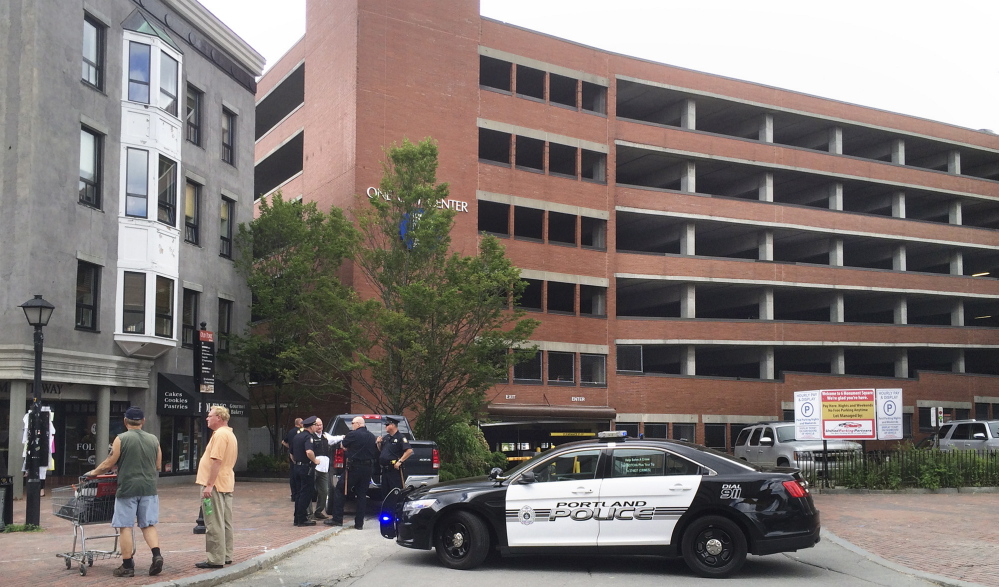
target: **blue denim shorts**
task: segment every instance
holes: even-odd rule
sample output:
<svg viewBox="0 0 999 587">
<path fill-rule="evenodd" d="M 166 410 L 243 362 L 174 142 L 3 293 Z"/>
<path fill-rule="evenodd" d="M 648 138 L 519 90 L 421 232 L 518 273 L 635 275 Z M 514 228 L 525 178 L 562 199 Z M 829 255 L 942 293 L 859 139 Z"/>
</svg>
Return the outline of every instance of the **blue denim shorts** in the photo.
<svg viewBox="0 0 999 587">
<path fill-rule="evenodd" d="M 151 496 L 144 496 L 116 498 L 111 526 L 117 528 L 128 528 L 133 526 L 137 520 L 140 529 L 158 524 L 159 503 L 157 494 Z"/>
</svg>

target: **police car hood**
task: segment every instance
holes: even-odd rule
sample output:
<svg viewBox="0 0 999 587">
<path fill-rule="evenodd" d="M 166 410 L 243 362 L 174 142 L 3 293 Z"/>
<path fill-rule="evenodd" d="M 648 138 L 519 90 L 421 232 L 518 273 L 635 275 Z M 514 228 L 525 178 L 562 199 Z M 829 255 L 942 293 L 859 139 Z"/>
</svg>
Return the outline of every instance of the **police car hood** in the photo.
<svg viewBox="0 0 999 587">
<path fill-rule="evenodd" d="M 427 486 L 416 490 L 407 497 L 411 499 L 418 497 L 430 497 L 440 493 L 450 493 L 464 491 L 480 491 L 484 489 L 493 488 L 498 486 L 498 482 L 484 475 L 479 477 L 467 478 L 449 481 Z"/>
</svg>

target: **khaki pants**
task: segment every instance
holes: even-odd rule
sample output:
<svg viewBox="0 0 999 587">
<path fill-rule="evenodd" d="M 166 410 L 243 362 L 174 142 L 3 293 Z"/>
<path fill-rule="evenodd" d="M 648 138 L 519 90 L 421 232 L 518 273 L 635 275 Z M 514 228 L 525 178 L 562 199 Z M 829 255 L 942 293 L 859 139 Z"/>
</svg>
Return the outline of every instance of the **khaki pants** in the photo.
<svg viewBox="0 0 999 587">
<path fill-rule="evenodd" d="M 232 492 L 220 493 L 213 487 L 211 497 L 213 511 L 211 515 L 205 513 L 204 518 L 206 530 L 206 540 L 207 562 L 211 564 L 223 565 L 227 561 L 233 560 Z"/>
</svg>

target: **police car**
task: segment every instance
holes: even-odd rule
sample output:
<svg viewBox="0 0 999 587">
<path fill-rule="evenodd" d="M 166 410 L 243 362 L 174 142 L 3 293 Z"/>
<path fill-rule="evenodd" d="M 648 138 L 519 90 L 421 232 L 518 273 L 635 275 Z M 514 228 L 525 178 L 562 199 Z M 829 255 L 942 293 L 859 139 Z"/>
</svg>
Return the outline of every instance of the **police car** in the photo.
<svg viewBox="0 0 999 587">
<path fill-rule="evenodd" d="M 705 577 L 725 577 L 740 569 L 748 553 L 759 555 L 793 551 L 814 546 L 820 540 L 819 516 L 805 482 L 794 468 L 764 469 L 702 446 L 677 441 L 628 439 L 623 431 L 601 432 L 597 439 L 560 445 L 504 473 L 495 468 L 490 475 L 413 489 L 386 497 L 380 517 L 382 535 L 408 548 L 434 549 L 441 564 L 451 569 L 471 569 L 481 564 L 493 549 L 503 554 L 654 554 L 682 557 L 693 571 Z"/>
</svg>

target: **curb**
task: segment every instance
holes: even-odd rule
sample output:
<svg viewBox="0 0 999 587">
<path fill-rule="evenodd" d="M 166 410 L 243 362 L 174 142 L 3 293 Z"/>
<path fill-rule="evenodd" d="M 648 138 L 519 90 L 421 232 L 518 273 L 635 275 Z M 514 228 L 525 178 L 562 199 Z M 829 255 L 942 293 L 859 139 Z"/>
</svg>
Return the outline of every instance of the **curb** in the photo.
<svg viewBox="0 0 999 587">
<path fill-rule="evenodd" d="M 823 528 L 821 533 L 823 539 L 827 539 L 837 545 L 856 554 L 860 555 L 877 564 L 897 572 L 926 580 L 945 587 L 987 587 L 981 584 L 963 581 L 921 571 L 892 562 L 857 546 L 837 536 L 828 530 Z"/>
<path fill-rule="evenodd" d="M 345 523 L 343 527 L 337 528 L 331 528 L 289 544 L 266 552 L 247 561 L 221 569 L 173 580 L 148 585 L 145 587 L 210 587 L 239 579 L 248 576 L 319 542 L 339 534 L 346 528 L 353 528 L 353 523 Z"/>
<path fill-rule="evenodd" d="M 808 487 L 811 493 L 820 495 L 824 494 L 831 495 L 861 495 L 874 494 L 879 495 L 902 494 L 988 494 L 999 493 L 999 487 L 970 487 L 930 489 L 924 488 L 909 488 L 894 490 L 887 490 L 840 488 L 830 488 Z"/>
</svg>

